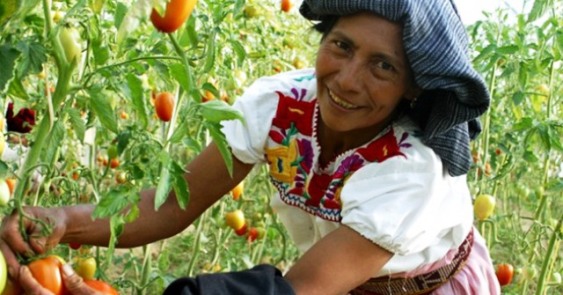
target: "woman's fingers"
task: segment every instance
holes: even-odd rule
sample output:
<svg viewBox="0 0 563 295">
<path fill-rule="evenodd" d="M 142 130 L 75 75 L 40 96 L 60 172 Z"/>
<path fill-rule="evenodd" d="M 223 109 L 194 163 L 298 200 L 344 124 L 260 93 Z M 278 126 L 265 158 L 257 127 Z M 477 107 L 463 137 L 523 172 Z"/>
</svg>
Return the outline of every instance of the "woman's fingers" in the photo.
<svg viewBox="0 0 563 295">
<path fill-rule="evenodd" d="M 70 264 L 66 264 L 61 267 L 61 272 L 64 284 L 69 293 L 75 295 L 94 295 L 98 294 L 97 291 L 91 288 L 85 284 L 83 279 L 78 275 L 74 271 Z"/>
<path fill-rule="evenodd" d="M 19 282 L 26 295 L 27 294 L 42 295 L 53 295 L 53 293 L 46 289 L 37 282 L 33 276 L 31 272 L 27 266 L 21 266 L 19 269 Z"/>
<path fill-rule="evenodd" d="M 23 238 L 20 230 L 19 217 L 16 212 L 11 214 L 11 215 L 5 218 L 2 223 L 2 227 L 0 229 L 0 237 L 11 249 L 15 253 L 27 255 L 33 255 L 34 252 L 29 244 Z M 27 233 L 27 228 L 31 226 L 29 220 L 26 218 L 24 218 L 23 223 Z"/>
</svg>

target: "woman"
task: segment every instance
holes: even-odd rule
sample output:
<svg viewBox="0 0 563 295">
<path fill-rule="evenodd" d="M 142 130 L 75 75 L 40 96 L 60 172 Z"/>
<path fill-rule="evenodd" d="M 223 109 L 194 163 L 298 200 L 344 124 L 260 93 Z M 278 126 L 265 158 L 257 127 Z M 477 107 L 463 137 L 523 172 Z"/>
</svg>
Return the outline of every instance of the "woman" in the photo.
<svg viewBox="0 0 563 295">
<path fill-rule="evenodd" d="M 487 110 L 489 98 L 482 80 L 471 67 L 463 27 L 451 2 L 447 0 L 327 1 L 305 0 L 300 11 L 306 18 L 322 21 L 315 26 L 323 34 L 315 69 L 285 73 L 257 80 L 234 105 L 245 115 L 246 123 L 231 121 L 224 123 L 224 131 L 234 156 L 234 173 L 230 181 L 218 149 L 212 144 L 188 166 L 191 203 L 183 212 L 171 196 L 158 212 L 153 211 L 154 191 L 145 191 L 142 196 L 140 218 L 127 226 L 119 241 L 121 247 L 137 246 L 171 236 L 181 231 L 217 200 L 243 179 L 257 163 L 269 164 L 272 181 L 280 193 L 271 202 L 303 255 L 283 277 L 273 266 L 261 265 L 247 271 L 182 278 L 172 283 L 164 294 L 500 294 L 499 287 L 483 240 L 472 227 L 472 204 L 465 177 L 470 161 L 468 141 L 480 131 L 475 118 Z M 53 220 L 54 231 L 51 237 L 31 239 L 28 245 L 19 235 L 16 217 L 4 220 L 1 247 L 9 263 L 11 276 L 18 276 L 30 291 L 41 292 L 24 267 L 19 268 L 13 253 L 40 252 L 61 242 L 104 245 L 109 239 L 108 220 L 90 221 L 92 205 L 59 208 L 28 208 L 27 212 L 37 218 Z M 38 230 L 28 220 L 24 225 L 31 235 Z M 88 294 L 78 282 L 75 294 Z"/>
</svg>

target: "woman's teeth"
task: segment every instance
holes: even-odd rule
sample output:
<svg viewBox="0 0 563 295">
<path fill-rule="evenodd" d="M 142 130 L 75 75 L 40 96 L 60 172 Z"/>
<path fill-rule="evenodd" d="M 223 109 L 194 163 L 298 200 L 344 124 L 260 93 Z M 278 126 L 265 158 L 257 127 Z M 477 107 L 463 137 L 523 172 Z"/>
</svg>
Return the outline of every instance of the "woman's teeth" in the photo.
<svg viewBox="0 0 563 295">
<path fill-rule="evenodd" d="M 352 104 L 351 104 L 335 95 L 330 91 L 329 90 L 329 95 L 333 101 L 334 102 L 338 105 L 346 109 L 356 109 L 360 107 Z"/>
</svg>

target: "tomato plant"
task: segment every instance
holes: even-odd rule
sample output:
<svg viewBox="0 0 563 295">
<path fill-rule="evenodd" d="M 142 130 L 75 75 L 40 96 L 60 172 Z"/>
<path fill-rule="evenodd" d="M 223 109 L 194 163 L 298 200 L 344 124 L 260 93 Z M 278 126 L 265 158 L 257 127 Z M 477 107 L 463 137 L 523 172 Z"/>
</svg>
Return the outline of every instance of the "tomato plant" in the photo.
<svg viewBox="0 0 563 295">
<path fill-rule="evenodd" d="M 512 265 L 507 263 L 502 263 L 498 265 L 497 264 L 496 274 L 498 281 L 501 286 L 505 286 L 511 283 L 512 282 L 514 270 Z"/>
<path fill-rule="evenodd" d="M 156 8 L 153 8 L 150 17 L 151 20 L 156 29 L 162 32 L 166 33 L 170 33 L 176 31 L 189 17 L 197 2 L 197 0 L 171 0 L 166 4 L 166 9 L 164 15 L 162 15 L 158 12 Z"/>
<path fill-rule="evenodd" d="M 154 103 L 155 109 L 157 115 L 162 121 L 167 122 L 172 118 L 174 107 L 174 96 L 169 92 L 161 92 L 156 95 Z"/>
<path fill-rule="evenodd" d="M 61 258 L 52 255 L 32 261 L 28 265 L 30 271 L 33 276 L 43 287 L 57 295 L 63 294 L 63 286 L 62 279 L 60 271 L 61 264 Z"/>
</svg>

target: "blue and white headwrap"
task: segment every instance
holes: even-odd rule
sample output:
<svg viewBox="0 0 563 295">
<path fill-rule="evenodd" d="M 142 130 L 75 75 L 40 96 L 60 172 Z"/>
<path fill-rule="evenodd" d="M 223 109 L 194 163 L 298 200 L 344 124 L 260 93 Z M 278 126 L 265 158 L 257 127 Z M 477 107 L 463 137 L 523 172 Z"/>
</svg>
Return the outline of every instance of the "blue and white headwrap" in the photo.
<svg viewBox="0 0 563 295">
<path fill-rule="evenodd" d="M 373 12 L 389 20 L 403 24 L 403 40 L 405 51 L 414 75 L 417 85 L 423 89 L 423 93 L 418 99 L 415 108 L 409 113 L 423 129 L 423 142 L 430 147 L 439 155 L 448 171 L 453 176 L 466 174 L 471 166 L 471 155 L 469 142 L 479 134 L 481 129 L 478 119 L 489 107 L 490 95 L 482 78 L 473 68 L 468 52 L 468 40 L 465 29 L 457 13 L 454 3 L 450 0 L 304 0 L 300 8 L 301 15 L 311 20 L 320 20 L 327 16 L 341 16 L 363 11 Z"/>
</svg>

